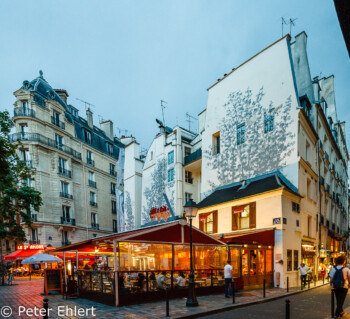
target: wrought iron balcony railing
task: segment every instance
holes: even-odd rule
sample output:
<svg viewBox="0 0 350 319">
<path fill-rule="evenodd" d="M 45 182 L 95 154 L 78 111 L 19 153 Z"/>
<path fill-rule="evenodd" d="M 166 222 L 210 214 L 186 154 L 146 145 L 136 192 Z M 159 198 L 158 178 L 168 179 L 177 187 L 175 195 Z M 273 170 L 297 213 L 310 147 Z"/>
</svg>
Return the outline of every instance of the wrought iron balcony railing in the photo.
<svg viewBox="0 0 350 319">
<path fill-rule="evenodd" d="M 63 192 L 60 192 L 60 197 L 68 198 L 69 199 L 73 199 L 73 195 Z"/>
<path fill-rule="evenodd" d="M 51 123 L 62 129 L 65 129 L 65 123 L 52 116 L 51 117 Z"/>
<path fill-rule="evenodd" d="M 63 176 L 65 176 L 71 178 L 72 176 L 72 172 L 69 170 L 59 166 L 59 168 L 58 173 Z"/>
<path fill-rule="evenodd" d="M 76 224 L 75 219 L 71 218 L 69 218 L 61 216 L 61 224 L 68 225 L 70 225 L 75 226 Z"/>
<path fill-rule="evenodd" d="M 86 158 L 86 163 L 89 165 L 94 167 L 95 165 L 94 159 L 93 161 L 91 158 Z"/>
<path fill-rule="evenodd" d="M 88 185 L 91 187 L 96 188 L 96 182 L 91 180 L 88 180 Z"/>
<path fill-rule="evenodd" d="M 94 229 L 99 230 L 99 224 L 95 223 L 91 223 L 91 228 Z"/>
<path fill-rule="evenodd" d="M 185 165 L 202 157 L 202 149 L 199 149 L 194 152 L 186 156 L 185 155 L 184 161 L 184 165 Z M 217 149 L 216 150 L 217 152 Z"/>
<path fill-rule="evenodd" d="M 90 205 L 95 207 L 99 206 L 96 204 L 98 203 L 94 201 L 90 201 Z"/>
<path fill-rule="evenodd" d="M 36 117 L 35 112 L 34 110 L 28 108 L 18 107 L 14 109 L 14 116 L 27 116 L 35 118 Z"/>
</svg>

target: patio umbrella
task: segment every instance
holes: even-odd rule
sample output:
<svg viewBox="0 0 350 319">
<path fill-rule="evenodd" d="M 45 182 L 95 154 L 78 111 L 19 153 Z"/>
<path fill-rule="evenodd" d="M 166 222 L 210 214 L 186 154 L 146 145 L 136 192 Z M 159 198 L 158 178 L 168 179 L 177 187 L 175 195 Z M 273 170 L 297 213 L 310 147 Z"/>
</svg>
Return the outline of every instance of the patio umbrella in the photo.
<svg viewBox="0 0 350 319">
<path fill-rule="evenodd" d="M 25 260 L 22 261 L 22 264 L 33 264 L 50 263 L 55 263 L 62 262 L 62 259 L 59 258 L 52 255 L 46 254 L 42 253 L 44 254 L 38 254 L 25 259 Z"/>
</svg>

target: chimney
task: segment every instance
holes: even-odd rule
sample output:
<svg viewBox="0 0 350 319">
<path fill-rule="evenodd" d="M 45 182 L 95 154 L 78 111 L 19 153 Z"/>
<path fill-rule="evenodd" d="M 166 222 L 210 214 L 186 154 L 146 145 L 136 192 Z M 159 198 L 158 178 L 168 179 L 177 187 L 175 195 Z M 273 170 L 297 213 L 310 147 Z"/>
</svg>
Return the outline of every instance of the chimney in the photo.
<svg viewBox="0 0 350 319">
<path fill-rule="evenodd" d="M 319 103 L 320 101 L 320 92 L 319 79 L 317 75 L 315 78 L 314 76 L 312 83 L 314 95 L 315 103 Z"/>
<path fill-rule="evenodd" d="M 67 99 L 69 95 L 68 94 L 66 90 L 62 89 L 55 89 L 54 91 L 56 92 L 65 104 L 67 104 Z"/>
<path fill-rule="evenodd" d="M 111 120 L 107 120 L 100 123 L 100 126 L 101 130 L 107 135 L 105 136 L 109 137 L 112 141 L 114 137 L 113 126 L 113 122 Z"/>
<path fill-rule="evenodd" d="M 92 128 L 93 126 L 93 114 L 91 110 L 90 109 L 89 107 L 86 111 L 88 125 Z"/>
</svg>

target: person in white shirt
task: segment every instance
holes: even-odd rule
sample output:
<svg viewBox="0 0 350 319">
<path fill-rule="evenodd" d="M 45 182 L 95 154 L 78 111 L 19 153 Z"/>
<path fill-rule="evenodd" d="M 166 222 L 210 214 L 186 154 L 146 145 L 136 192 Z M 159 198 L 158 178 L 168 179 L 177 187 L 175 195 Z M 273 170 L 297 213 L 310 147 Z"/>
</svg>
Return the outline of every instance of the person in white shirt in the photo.
<svg viewBox="0 0 350 319">
<path fill-rule="evenodd" d="M 305 288 L 306 285 L 307 274 L 307 270 L 311 268 L 307 266 L 303 263 L 302 262 L 298 268 L 300 270 L 301 280 L 302 283 Z"/>
<path fill-rule="evenodd" d="M 176 284 L 177 287 L 184 287 L 186 282 L 185 276 L 182 271 L 180 271 L 179 276 L 177 279 Z"/>
<path fill-rule="evenodd" d="M 330 279 L 330 283 L 335 293 L 337 303 L 337 307 L 335 313 L 336 318 L 340 317 L 344 314 L 343 307 L 344 302 L 349 288 L 350 272 L 349 268 L 345 266 L 345 260 L 346 260 L 344 256 L 339 256 L 336 260 L 336 266 L 330 271 L 329 275 Z"/>
<path fill-rule="evenodd" d="M 166 289 L 167 287 L 167 285 L 165 281 L 166 279 L 166 272 L 163 271 L 158 277 L 156 281 L 157 281 L 158 287 L 160 289 Z"/>
<path fill-rule="evenodd" d="M 232 268 L 230 259 L 229 261 L 228 259 L 227 263 L 224 268 L 225 289 L 225 297 L 228 298 L 230 297 L 228 296 L 232 296 Z"/>
</svg>

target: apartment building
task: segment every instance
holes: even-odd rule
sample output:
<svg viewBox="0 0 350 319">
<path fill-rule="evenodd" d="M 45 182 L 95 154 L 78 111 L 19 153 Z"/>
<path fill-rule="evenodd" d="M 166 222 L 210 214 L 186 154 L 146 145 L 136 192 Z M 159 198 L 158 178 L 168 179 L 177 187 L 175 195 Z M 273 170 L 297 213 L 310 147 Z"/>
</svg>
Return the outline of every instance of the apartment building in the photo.
<svg viewBox="0 0 350 319">
<path fill-rule="evenodd" d="M 58 247 L 109 233 L 120 231 L 124 226 L 117 222 L 123 222 L 123 176 L 117 176 L 118 171 L 123 175 L 125 145 L 118 139 L 114 137 L 112 121 L 102 121 L 99 128 L 94 124 L 92 111 L 87 107 L 85 119 L 80 116 L 77 108 L 68 103 L 68 94 L 66 90 L 52 88 L 40 72 L 40 76 L 30 82 L 24 81 L 22 87 L 14 93 L 16 100 L 14 104 L 14 120 L 16 132 L 10 137 L 13 142 L 20 140 L 19 157 L 35 170 L 34 179 L 22 182 L 42 192 L 43 204 L 39 212 L 28 211 L 33 220 L 32 228 L 25 227 L 28 240 L 30 244 L 50 245 L 54 247 Z M 119 161 L 122 154 L 123 161 Z"/>
</svg>

